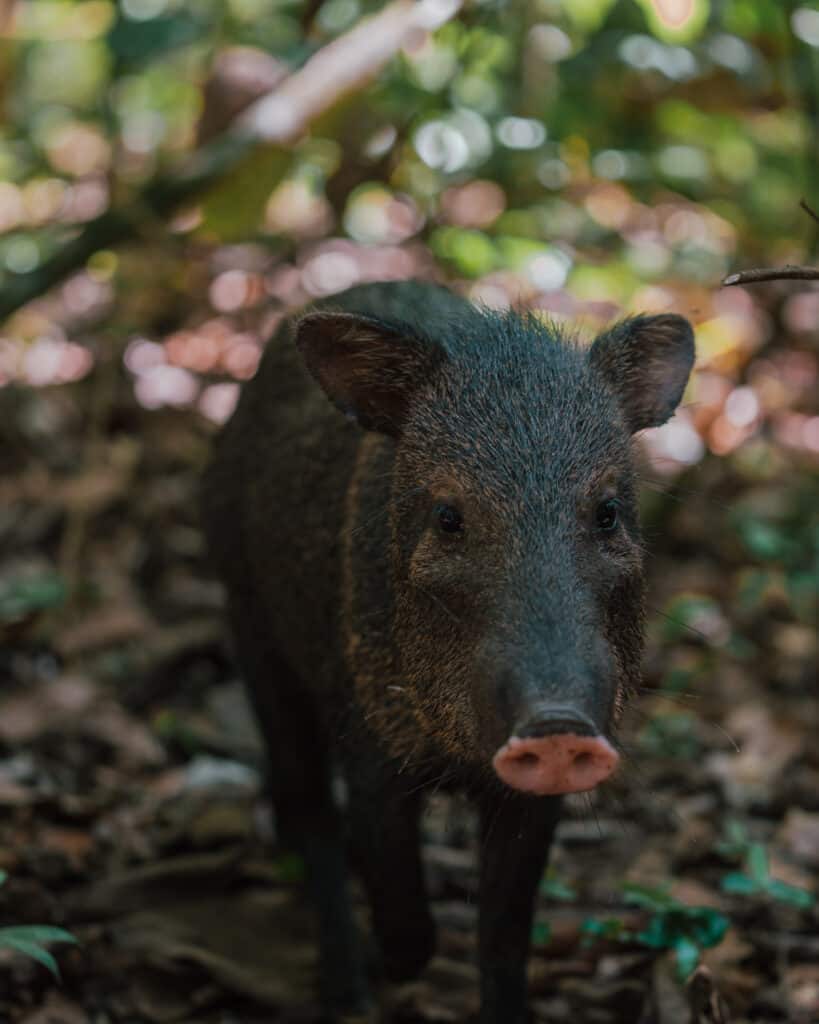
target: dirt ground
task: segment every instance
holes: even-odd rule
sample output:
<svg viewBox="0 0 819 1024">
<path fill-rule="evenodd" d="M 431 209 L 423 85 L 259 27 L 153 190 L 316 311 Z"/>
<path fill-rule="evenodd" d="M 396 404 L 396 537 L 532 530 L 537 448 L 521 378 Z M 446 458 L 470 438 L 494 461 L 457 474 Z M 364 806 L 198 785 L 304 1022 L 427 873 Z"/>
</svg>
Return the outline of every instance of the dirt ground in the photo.
<svg viewBox="0 0 819 1024">
<path fill-rule="evenodd" d="M 196 484 L 213 429 L 194 412 L 144 411 L 120 394 L 99 417 L 86 382 L 72 387 L 0 392 L 0 866 L 8 876 L 0 891 L 0 925 L 60 925 L 79 941 L 50 947 L 60 964 L 61 982 L 36 960 L 4 950 L 0 954 L 0 1021 L 27 1024 L 210 1022 L 221 1024 L 309 1021 L 315 952 L 298 859 L 276 846 L 274 825 L 262 791 L 260 746 L 228 648 L 218 586 L 207 573 L 196 511 Z M 628 766 L 592 802 L 576 799 L 563 823 L 539 910 L 530 975 L 534 1018 L 540 1024 L 707 1021 L 819 1021 L 819 921 L 815 899 L 819 851 L 819 705 L 816 700 L 817 638 L 811 603 L 781 568 L 794 552 L 753 560 L 741 540 L 750 530 L 763 550 L 766 525 L 797 546 L 819 496 L 815 473 L 787 460 L 761 471 L 747 460 L 707 460 L 674 482 L 646 481 L 646 532 L 651 547 L 652 613 L 644 690 L 627 717 Z M 438 793 L 427 811 L 425 856 L 440 934 L 438 955 L 419 985 L 395 996 L 397 1021 L 465 1022 L 476 1009 L 474 831 L 470 810 L 460 798 Z M 686 988 L 678 975 L 698 957 L 704 966 Z"/>
</svg>

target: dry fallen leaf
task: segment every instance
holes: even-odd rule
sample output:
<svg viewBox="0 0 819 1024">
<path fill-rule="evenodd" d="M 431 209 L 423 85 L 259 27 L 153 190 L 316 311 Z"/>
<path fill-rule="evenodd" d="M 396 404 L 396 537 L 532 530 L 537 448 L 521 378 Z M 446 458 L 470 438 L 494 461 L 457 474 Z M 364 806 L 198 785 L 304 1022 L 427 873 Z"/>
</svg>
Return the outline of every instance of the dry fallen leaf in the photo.
<svg viewBox="0 0 819 1024">
<path fill-rule="evenodd" d="M 55 649 L 65 658 L 71 658 L 94 651 L 119 645 L 142 638 L 157 626 L 145 610 L 134 602 L 126 600 L 115 603 L 108 603 L 84 614 L 81 620 L 74 624 L 62 628 L 54 638 Z"/>
<path fill-rule="evenodd" d="M 792 965 L 785 970 L 784 977 L 784 984 L 788 1005 L 791 1015 L 789 1019 L 800 1024 L 813 1024 L 819 1017 L 819 964 L 810 963 Z"/>
<path fill-rule="evenodd" d="M 706 761 L 710 773 L 722 784 L 728 802 L 740 808 L 756 802 L 765 803 L 769 802 L 784 770 L 803 750 L 806 738 L 804 730 L 794 722 L 777 718 L 764 707 L 745 705 L 728 716 L 725 724 L 726 730 L 736 741 L 740 749 L 737 754 L 714 753 Z"/>
<path fill-rule="evenodd" d="M 701 965 L 693 973 L 686 985 L 690 1007 L 692 1012 L 691 1024 L 728 1024 L 729 1020 L 728 1009 L 717 987 L 714 977 L 708 967 Z"/>
<path fill-rule="evenodd" d="M 783 824 L 780 830 L 779 837 L 785 848 L 794 858 L 806 866 L 815 868 L 819 866 L 819 813 L 804 811 L 798 808 L 790 808 L 787 813 Z"/>
<path fill-rule="evenodd" d="M 88 1024 L 90 1019 L 84 1010 L 78 1005 L 61 994 L 52 990 L 47 993 L 41 1006 L 30 1013 L 19 1019 L 19 1024 Z"/>
</svg>

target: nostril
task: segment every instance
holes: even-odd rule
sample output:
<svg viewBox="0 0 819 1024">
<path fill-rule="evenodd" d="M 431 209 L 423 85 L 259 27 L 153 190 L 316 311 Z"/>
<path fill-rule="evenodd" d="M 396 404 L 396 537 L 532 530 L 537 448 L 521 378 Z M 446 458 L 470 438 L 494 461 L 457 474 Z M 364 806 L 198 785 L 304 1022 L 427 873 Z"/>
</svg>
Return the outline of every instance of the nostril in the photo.
<svg viewBox="0 0 819 1024">
<path fill-rule="evenodd" d="M 590 767 L 594 760 L 594 756 L 589 752 L 579 752 L 574 757 L 574 764 L 576 768 L 583 769 Z"/>
<path fill-rule="evenodd" d="M 518 757 L 519 763 L 524 766 L 532 766 L 538 763 L 539 759 L 538 755 L 532 752 L 525 752 Z"/>
</svg>

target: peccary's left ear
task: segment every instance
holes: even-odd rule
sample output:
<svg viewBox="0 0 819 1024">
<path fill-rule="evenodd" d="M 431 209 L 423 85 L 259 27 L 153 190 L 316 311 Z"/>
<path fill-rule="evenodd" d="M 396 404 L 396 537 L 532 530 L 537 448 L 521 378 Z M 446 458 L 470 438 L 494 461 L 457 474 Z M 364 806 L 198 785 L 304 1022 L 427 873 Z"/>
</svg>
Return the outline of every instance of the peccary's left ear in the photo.
<svg viewBox="0 0 819 1024">
<path fill-rule="evenodd" d="M 388 323 L 357 314 L 324 311 L 305 314 L 296 324 L 296 342 L 309 370 L 333 403 L 344 413 L 357 419 L 362 428 L 398 437 L 401 432 L 414 397 L 444 359 L 444 352 L 438 345 L 417 337 L 407 325 Z"/>
<path fill-rule="evenodd" d="M 590 364 L 603 375 L 618 397 L 629 427 L 632 432 L 659 425 L 668 420 L 681 400 L 695 357 L 694 335 L 690 323 L 679 315 L 665 314 L 653 316 L 639 316 L 623 321 L 598 337 L 589 351 Z"/>
</svg>

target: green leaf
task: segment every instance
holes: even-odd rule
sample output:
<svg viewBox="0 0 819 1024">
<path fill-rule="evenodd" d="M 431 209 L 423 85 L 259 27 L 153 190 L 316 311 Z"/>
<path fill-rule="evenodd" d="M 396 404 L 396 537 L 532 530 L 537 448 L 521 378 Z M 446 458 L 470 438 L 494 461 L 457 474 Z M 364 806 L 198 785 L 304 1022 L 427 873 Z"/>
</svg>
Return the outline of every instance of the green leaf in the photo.
<svg viewBox="0 0 819 1024">
<path fill-rule="evenodd" d="M 8 876 L 7 872 L 0 870 L 0 886 L 2 886 L 7 880 Z"/>
<path fill-rule="evenodd" d="M 693 925 L 691 932 L 693 938 L 701 948 L 709 948 L 715 946 L 721 942 L 729 926 L 729 921 L 727 917 L 713 908 L 701 907 L 695 909 Z"/>
<path fill-rule="evenodd" d="M 77 939 L 71 933 L 59 927 L 42 925 L 24 925 L 0 928 L 0 943 L 11 938 L 25 941 L 42 943 L 47 942 L 66 943 L 77 944 Z"/>
<path fill-rule="evenodd" d="M 720 882 L 720 886 L 723 891 L 730 894 L 741 895 L 745 895 L 754 894 L 759 892 L 759 885 L 747 875 L 741 872 L 733 872 L 724 876 Z"/>
<path fill-rule="evenodd" d="M 622 920 L 615 918 L 606 918 L 604 919 L 592 918 L 584 920 L 581 926 L 581 930 L 587 939 L 600 938 L 612 940 L 616 940 L 622 938 L 627 934 Z"/>
<path fill-rule="evenodd" d="M 57 979 L 61 977 L 55 957 L 41 944 L 46 943 L 77 943 L 76 938 L 68 932 L 58 927 L 39 925 L 10 926 L 0 929 L 0 948 L 4 947 L 30 957 L 48 969 Z"/>
<path fill-rule="evenodd" d="M 693 971 L 696 967 L 699 960 L 700 953 L 700 949 L 696 943 L 691 939 L 685 936 L 679 936 L 675 941 L 673 945 L 677 961 L 677 972 L 681 981 L 684 981 Z"/>
<path fill-rule="evenodd" d="M 804 889 L 790 885 L 777 879 L 770 879 L 766 887 L 768 894 L 781 902 L 786 903 L 801 909 L 808 909 L 815 905 L 816 899 L 814 894 Z"/>
<path fill-rule="evenodd" d="M 651 918 L 645 928 L 635 936 L 637 940 L 650 948 L 657 949 L 663 949 L 672 947 L 676 940 L 672 923 L 669 917 L 662 913 L 656 913 Z"/>
<path fill-rule="evenodd" d="M 58 964 L 50 952 L 36 943 L 13 937 L 5 936 L 0 942 L 0 947 L 4 946 L 33 959 L 44 966 L 59 980 L 60 976 Z"/>
<path fill-rule="evenodd" d="M 551 936 L 551 929 L 548 923 L 542 922 L 538 922 L 533 926 L 531 940 L 534 945 L 543 945 L 547 944 Z"/>
<path fill-rule="evenodd" d="M 781 530 L 769 523 L 759 520 L 752 519 L 739 521 L 740 533 L 746 546 L 753 555 L 764 560 L 775 560 L 782 559 L 788 551 L 788 540 Z"/>
<path fill-rule="evenodd" d="M 737 819 L 730 819 L 726 824 L 724 830 L 725 838 L 715 843 L 715 849 L 723 856 L 727 858 L 741 858 L 745 856 L 750 845 L 748 831 L 744 823 Z"/>
<path fill-rule="evenodd" d="M 670 895 L 666 887 L 649 887 L 627 882 L 622 887 L 626 901 L 637 906 L 656 911 L 665 911 L 679 905 Z"/>
<path fill-rule="evenodd" d="M 747 871 L 751 878 L 760 886 L 765 886 L 769 879 L 769 868 L 767 852 L 763 844 L 755 842 L 748 847 L 746 858 L 746 865 Z"/>
<path fill-rule="evenodd" d="M 577 894 L 573 889 L 557 878 L 550 871 L 542 880 L 540 884 L 540 890 L 541 894 L 551 899 L 562 901 L 571 901 L 577 898 Z"/>
<path fill-rule="evenodd" d="M 31 612 L 42 610 L 62 603 L 66 595 L 66 587 L 60 576 L 55 573 L 46 573 L 36 577 L 12 579 L 0 582 L 0 621 L 11 622 L 22 618 Z"/>
</svg>

